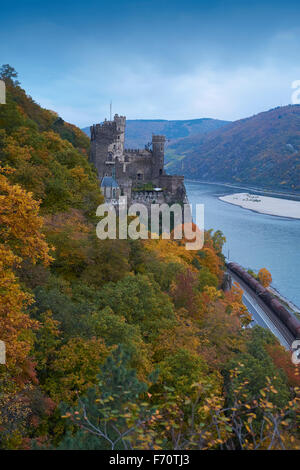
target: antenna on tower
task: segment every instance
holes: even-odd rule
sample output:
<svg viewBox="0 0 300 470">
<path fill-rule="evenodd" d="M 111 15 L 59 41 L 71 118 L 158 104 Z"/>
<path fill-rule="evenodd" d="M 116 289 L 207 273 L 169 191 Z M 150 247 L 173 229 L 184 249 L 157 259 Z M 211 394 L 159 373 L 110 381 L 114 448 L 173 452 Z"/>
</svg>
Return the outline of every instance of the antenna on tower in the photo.
<svg viewBox="0 0 300 470">
<path fill-rule="evenodd" d="M 110 121 L 112 121 L 112 101 L 110 101 Z"/>
</svg>

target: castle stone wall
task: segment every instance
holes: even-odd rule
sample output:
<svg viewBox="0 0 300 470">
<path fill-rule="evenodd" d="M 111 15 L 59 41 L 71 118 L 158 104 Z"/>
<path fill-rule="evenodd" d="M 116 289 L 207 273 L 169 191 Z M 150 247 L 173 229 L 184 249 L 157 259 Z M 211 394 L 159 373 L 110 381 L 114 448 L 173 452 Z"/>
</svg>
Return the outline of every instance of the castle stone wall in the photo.
<svg viewBox="0 0 300 470">
<path fill-rule="evenodd" d="M 164 158 L 165 136 L 157 135 L 152 135 L 152 150 L 148 149 L 124 149 L 126 118 L 116 114 L 113 121 L 105 121 L 101 124 L 91 125 L 91 143 L 90 160 L 96 167 L 100 181 L 106 176 L 111 176 L 115 178 L 120 188 L 120 196 L 127 196 L 128 199 L 144 199 L 147 204 L 152 197 L 147 192 L 141 193 L 137 193 L 131 190 L 148 183 L 164 190 L 155 194 L 155 198 L 157 198 L 162 202 L 182 202 L 186 196 L 183 180 L 183 176 L 173 176 L 165 174 L 164 165 Z"/>
</svg>

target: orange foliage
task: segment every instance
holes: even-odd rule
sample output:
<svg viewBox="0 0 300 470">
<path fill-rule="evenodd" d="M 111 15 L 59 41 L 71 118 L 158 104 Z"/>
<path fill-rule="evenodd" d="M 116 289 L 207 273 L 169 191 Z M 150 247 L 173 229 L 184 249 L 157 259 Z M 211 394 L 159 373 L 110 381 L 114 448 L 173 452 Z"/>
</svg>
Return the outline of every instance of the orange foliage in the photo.
<svg viewBox="0 0 300 470">
<path fill-rule="evenodd" d="M 33 264 L 40 260 L 47 265 L 52 259 L 49 254 L 49 248 L 41 231 L 44 220 L 38 215 L 39 203 L 33 199 L 31 194 L 27 192 L 17 185 L 11 185 L 3 173 L 0 176 L 0 294 L 1 298 L 0 305 L 0 324 L 1 340 L 5 342 L 7 354 L 7 365 L 10 371 L 14 368 L 17 375 L 22 374 L 28 363 L 28 356 L 33 340 L 31 330 L 37 328 L 38 323 L 30 318 L 23 310 L 33 302 L 33 298 L 22 290 L 14 273 L 14 268 L 19 265 L 24 258 L 30 259 Z"/>
<path fill-rule="evenodd" d="M 244 305 L 242 301 L 243 294 L 243 290 L 238 283 L 233 283 L 231 290 L 224 293 L 224 304 L 230 307 L 231 315 L 237 315 L 240 319 L 242 324 L 245 325 L 249 324 L 251 322 L 252 318 L 247 309 Z"/>
<path fill-rule="evenodd" d="M 221 280 L 223 273 L 221 267 L 222 269 L 222 264 L 221 260 L 213 248 L 205 246 L 204 246 L 203 250 L 201 250 L 204 254 L 204 258 L 200 260 L 202 265 L 207 267 L 212 274 L 216 275 L 219 280 Z"/>
<path fill-rule="evenodd" d="M 184 244 L 179 241 L 175 242 L 172 240 L 164 240 L 160 238 L 159 240 L 145 240 L 144 245 L 147 250 L 156 252 L 161 260 L 169 262 L 177 262 L 193 269 L 190 265 L 193 259 L 194 253 L 193 251 L 186 250 Z"/>
<path fill-rule="evenodd" d="M 197 289 L 198 281 L 196 273 L 191 270 L 190 268 L 183 272 L 178 274 L 176 281 L 172 284 L 171 289 L 171 296 L 173 299 L 176 308 L 182 308 L 186 309 L 190 316 L 196 317 L 199 316 L 200 311 L 201 307 L 201 297 L 199 292 Z"/>
<path fill-rule="evenodd" d="M 293 387 L 300 387 L 300 372 L 299 367 L 292 363 L 291 358 L 291 354 L 286 351 L 281 345 L 277 344 L 273 345 L 271 344 L 266 346 L 266 348 L 276 366 L 283 370 L 288 378 L 289 384 Z"/>
<path fill-rule="evenodd" d="M 265 268 L 261 268 L 258 274 L 258 277 L 261 284 L 265 287 L 269 287 L 272 281 L 272 277 L 270 272 Z"/>
</svg>

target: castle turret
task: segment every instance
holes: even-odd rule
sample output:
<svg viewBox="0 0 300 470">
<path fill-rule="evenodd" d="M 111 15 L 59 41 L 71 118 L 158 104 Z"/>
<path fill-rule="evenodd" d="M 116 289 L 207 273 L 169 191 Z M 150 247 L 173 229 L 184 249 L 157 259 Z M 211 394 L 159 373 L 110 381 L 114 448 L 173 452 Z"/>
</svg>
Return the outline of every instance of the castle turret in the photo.
<svg viewBox="0 0 300 470">
<path fill-rule="evenodd" d="M 119 144 L 119 149 L 121 152 L 120 154 L 122 155 L 124 151 L 125 136 L 126 118 L 125 116 L 120 116 L 117 114 L 115 114 L 114 119 L 114 120 L 116 127 L 117 136 L 117 141 Z"/>
<path fill-rule="evenodd" d="M 159 177 L 159 176 L 164 174 L 164 152 L 165 140 L 166 142 L 165 136 L 159 135 L 152 135 L 152 140 L 153 162 L 153 170 L 152 172 L 153 178 Z"/>
<path fill-rule="evenodd" d="M 109 121 L 105 120 L 102 124 L 98 124 L 91 126 L 91 143 L 90 158 L 91 162 L 95 164 L 100 178 L 104 176 L 112 176 L 112 167 L 115 163 L 116 158 L 123 162 L 124 156 L 125 128 L 126 124 L 126 116 L 120 116 L 116 114 L 113 121 Z"/>
<path fill-rule="evenodd" d="M 147 146 L 143 149 L 124 149 L 125 135 L 126 117 L 115 114 L 112 121 L 104 120 L 102 123 L 91 126 L 91 141 L 90 160 L 96 167 L 101 185 L 101 189 L 106 199 L 117 204 L 119 198 L 126 197 L 128 201 L 135 199 L 133 195 L 136 194 L 136 190 L 142 188 L 148 184 L 155 187 L 155 192 L 160 188 L 161 199 L 168 203 L 174 201 L 185 201 L 185 191 L 183 181 L 183 177 L 171 175 L 167 175 L 164 170 L 164 164 L 165 136 L 159 135 L 152 135 L 152 150 Z M 143 201 L 147 204 L 153 202 L 154 192 L 145 189 Z"/>
</svg>

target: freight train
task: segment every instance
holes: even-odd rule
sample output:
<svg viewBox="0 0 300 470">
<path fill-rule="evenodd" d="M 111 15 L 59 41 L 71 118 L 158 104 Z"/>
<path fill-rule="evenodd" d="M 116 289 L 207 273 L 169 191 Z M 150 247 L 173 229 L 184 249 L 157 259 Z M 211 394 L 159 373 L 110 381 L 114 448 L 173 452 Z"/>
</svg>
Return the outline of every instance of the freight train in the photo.
<svg viewBox="0 0 300 470">
<path fill-rule="evenodd" d="M 277 299 L 252 276 L 247 272 L 239 265 L 233 262 L 228 262 L 227 266 L 232 272 L 236 274 L 263 300 L 272 311 L 281 321 L 288 329 L 293 335 L 296 339 L 300 337 L 300 321 L 283 306 Z"/>
</svg>

